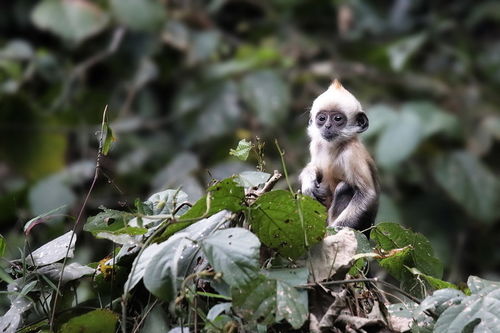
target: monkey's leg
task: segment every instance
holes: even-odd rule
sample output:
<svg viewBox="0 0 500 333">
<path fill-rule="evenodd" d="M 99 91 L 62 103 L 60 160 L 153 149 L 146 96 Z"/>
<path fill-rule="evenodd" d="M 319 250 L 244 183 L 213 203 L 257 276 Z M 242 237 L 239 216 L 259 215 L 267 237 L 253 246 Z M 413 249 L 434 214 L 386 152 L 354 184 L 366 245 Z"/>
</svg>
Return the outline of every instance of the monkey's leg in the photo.
<svg viewBox="0 0 500 333">
<path fill-rule="evenodd" d="M 333 196 L 333 200 L 328 212 L 328 225 L 333 225 L 333 223 L 336 219 L 349 204 L 354 196 L 354 188 L 345 182 L 340 182 L 335 189 Z"/>
<path fill-rule="evenodd" d="M 368 228 L 373 224 L 377 211 L 377 196 L 375 192 L 369 191 L 363 192 L 357 188 L 341 182 L 337 187 L 335 191 L 333 204 L 329 211 L 329 217 L 328 224 L 331 226 L 345 226 L 359 230 L 364 230 Z M 349 197 L 351 194 L 351 199 L 346 203 Z"/>
</svg>

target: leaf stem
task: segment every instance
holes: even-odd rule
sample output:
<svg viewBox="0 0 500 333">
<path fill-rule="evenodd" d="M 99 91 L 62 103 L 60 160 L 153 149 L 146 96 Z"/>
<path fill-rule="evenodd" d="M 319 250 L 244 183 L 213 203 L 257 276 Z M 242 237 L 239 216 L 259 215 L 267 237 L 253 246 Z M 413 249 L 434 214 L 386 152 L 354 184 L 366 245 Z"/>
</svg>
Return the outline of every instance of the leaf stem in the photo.
<svg viewBox="0 0 500 333">
<path fill-rule="evenodd" d="M 57 305 L 59 296 L 58 293 L 61 287 L 63 278 L 64 271 L 66 266 L 68 257 L 71 247 L 71 245 L 75 236 L 77 227 L 80 221 L 87 203 L 93 190 L 99 176 L 99 173 L 101 166 L 102 151 L 103 147 L 104 130 L 106 122 L 107 108 L 108 106 L 106 105 L 103 112 L 103 117 L 101 125 L 101 132 L 99 138 L 99 142 L 98 151 L 96 159 L 96 163 L 94 175 L 92 182 L 84 200 L 72 229 L 72 232 L 63 262 L 57 285 L 57 291 L 55 295 L 53 304 L 52 313 L 49 323 L 50 331 L 53 331 L 54 326 L 54 322 L 57 309 Z"/>
</svg>

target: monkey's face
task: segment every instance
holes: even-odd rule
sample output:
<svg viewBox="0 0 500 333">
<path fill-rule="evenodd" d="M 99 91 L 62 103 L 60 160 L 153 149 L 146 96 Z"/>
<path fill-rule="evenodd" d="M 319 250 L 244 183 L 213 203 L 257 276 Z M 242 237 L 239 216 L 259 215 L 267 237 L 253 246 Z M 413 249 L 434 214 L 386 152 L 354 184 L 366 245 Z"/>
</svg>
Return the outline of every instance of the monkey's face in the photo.
<svg viewBox="0 0 500 333">
<path fill-rule="evenodd" d="M 308 131 L 312 139 L 316 139 L 325 140 L 329 142 L 348 139 L 354 137 L 358 134 L 363 132 L 367 129 L 369 124 L 368 119 L 356 98 L 348 91 L 336 80 L 329 88 L 314 101 L 311 111 L 311 116 Z"/>
<path fill-rule="evenodd" d="M 331 141 L 340 138 L 347 139 L 365 131 L 368 127 L 369 123 L 367 118 L 364 112 L 358 112 L 353 116 L 350 117 L 341 111 L 333 110 L 320 110 L 316 115 L 314 121 L 314 125 L 323 139 L 327 141 Z"/>
</svg>

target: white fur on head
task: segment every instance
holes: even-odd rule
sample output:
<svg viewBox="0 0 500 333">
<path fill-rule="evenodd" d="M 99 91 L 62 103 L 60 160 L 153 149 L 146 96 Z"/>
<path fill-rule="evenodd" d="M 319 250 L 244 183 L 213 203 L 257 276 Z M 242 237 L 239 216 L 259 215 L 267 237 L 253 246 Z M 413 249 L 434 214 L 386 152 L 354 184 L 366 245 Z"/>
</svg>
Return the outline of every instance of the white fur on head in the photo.
<svg viewBox="0 0 500 333">
<path fill-rule="evenodd" d="M 315 117 L 318 112 L 322 110 L 331 110 L 336 109 L 340 110 L 346 114 L 346 115 L 355 113 L 361 111 L 361 106 L 359 102 L 348 90 L 343 87 L 339 81 L 335 79 L 326 91 L 316 98 L 313 103 L 311 111 L 311 117 Z"/>
<path fill-rule="evenodd" d="M 313 103 L 310 113 L 310 119 L 312 119 L 313 123 L 317 113 L 323 110 L 338 110 L 344 113 L 348 118 L 348 119 L 359 112 L 362 112 L 362 107 L 358 100 L 346 89 L 342 85 L 336 78 L 331 84 L 328 89 L 316 98 Z M 317 128 L 312 123 L 308 128 L 308 132 L 311 138 L 315 139 L 321 137 Z M 346 128 L 343 133 L 349 136 L 355 134 L 355 129 Z"/>
</svg>

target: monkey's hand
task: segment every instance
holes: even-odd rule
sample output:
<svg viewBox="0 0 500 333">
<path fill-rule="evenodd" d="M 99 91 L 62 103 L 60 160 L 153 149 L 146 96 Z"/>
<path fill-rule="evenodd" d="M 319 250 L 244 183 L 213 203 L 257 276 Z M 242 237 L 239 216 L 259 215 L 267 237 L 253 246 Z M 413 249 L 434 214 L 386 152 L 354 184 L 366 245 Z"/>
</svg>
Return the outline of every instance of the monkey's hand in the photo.
<svg viewBox="0 0 500 333">
<path fill-rule="evenodd" d="M 317 171 L 315 167 L 311 164 L 308 164 L 302 171 L 300 175 L 300 179 L 302 187 L 302 193 L 306 195 L 310 196 L 314 198 L 324 205 L 328 207 L 332 200 L 333 194 L 330 188 L 326 182 L 322 182 L 323 177 L 321 173 Z"/>
<path fill-rule="evenodd" d="M 314 186 L 312 190 L 312 196 L 318 201 L 322 204 L 327 207 L 329 206 L 332 200 L 332 193 L 330 188 L 328 184 L 324 182 L 318 182 L 318 180 L 314 180 Z"/>
</svg>

